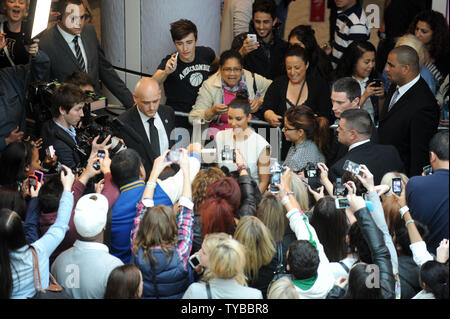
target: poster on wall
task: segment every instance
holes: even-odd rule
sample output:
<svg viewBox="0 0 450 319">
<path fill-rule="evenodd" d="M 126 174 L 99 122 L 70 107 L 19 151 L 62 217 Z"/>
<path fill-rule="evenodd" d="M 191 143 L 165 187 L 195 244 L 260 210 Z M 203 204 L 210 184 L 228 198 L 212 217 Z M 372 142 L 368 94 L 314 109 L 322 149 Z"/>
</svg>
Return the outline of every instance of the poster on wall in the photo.
<svg viewBox="0 0 450 319">
<path fill-rule="evenodd" d="M 309 22 L 312 23 L 325 23 L 326 14 L 327 4 L 326 0 L 311 0 L 310 3 L 310 11 Z"/>
</svg>

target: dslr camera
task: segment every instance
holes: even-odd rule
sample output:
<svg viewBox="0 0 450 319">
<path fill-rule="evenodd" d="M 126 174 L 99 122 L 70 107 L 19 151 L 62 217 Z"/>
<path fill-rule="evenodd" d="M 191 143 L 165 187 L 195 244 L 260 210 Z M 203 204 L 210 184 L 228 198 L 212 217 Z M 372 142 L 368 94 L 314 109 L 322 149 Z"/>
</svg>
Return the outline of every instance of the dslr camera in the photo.
<svg viewBox="0 0 450 319">
<path fill-rule="evenodd" d="M 320 187 L 321 186 L 320 179 L 320 170 L 316 164 L 309 162 L 308 162 L 306 166 L 301 170 L 304 174 L 305 177 L 308 178 L 308 183 L 312 189 L 316 189 Z"/>
</svg>

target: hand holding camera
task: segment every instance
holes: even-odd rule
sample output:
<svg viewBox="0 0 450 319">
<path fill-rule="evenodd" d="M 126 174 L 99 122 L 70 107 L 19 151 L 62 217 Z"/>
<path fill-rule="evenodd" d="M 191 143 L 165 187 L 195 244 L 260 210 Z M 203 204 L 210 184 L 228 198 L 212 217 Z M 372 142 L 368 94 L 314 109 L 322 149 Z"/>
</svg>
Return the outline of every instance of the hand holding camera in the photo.
<svg viewBox="0 0 450 319">
<path fill-rule="evenodd" d="M 251 52 L 259 48 L 260 45 L 258 41 L 257 42 L 257 38 L 256 34 L 248 34 L 246 39 L 244 41 L 242 46 L 239 51 L 239 52 L 243 58 L 244 57 Z"/>
<path fill-rule="evenodd" d="M 167 62 L 164 70 L 167 74 L 168 75 L 174 72 L 176 69 L 177 68 L 178 52 L 173 54 L 172 55 Z"/>
<path fill-rule="evenodd" d="M 39 192 L 42 185 L 42 182 L 36 181 L 36 184 L 32 186 L 33 185 L 29 184 L 29 189 L 30 195 L 33 199 L 34 198 L 38 197 Z"/>
<path fill-rule="evenodd" d="M 363 164 L 361 164 L 359 170 L 359 174 L 355 176 L 361 181 L 362 185 L 366 188 L 368 192 L 374 191 L 375 189 L 373 174 L 371 174 L 371 173 L 367 167 Z"/>
<path fill-rule="evenodd" d="M 171 150 L 166 150 L 165 152 L 154 160 L 154 163 L 148 181 L 151 182 L 156 182 L 159 176 L 164 169 L 172 164 L 172 162 L 168 162 L 166 159 L 168 154 Z"/>
<path fill-rule="evenodd" d="M 279 183 L 278 183 L 273 186 L 276 186 L 278 190 L 280 198 L 281 199 L 285 197 L 288 192 L 290 192 L 291 176 L 291 171 L 289 167 L 283 167 L 279 177 Z M 272 185 L 272 181 L 271 179 L 271 184 L 269 185 Z"/>
<path fill-rule="evenodd" d="M 72 187 L 73 184 L 75 180 L 75 176 L 72 171 L 71 169 L 64 165 L 62 165 L 62 169 L 60 174 L 61 178 L 61 183 L 62 181 L 64 191 L 71 191 Z"/>
<path fill-rule="evenodd" d="M 405 185 L 403 181 L 401 181 L 401 191 L 400 195 L 398 195 L 393 192 L 392 191 L 392 196 L 394 196 L 398 201 L 398 205 L 399 203 L 400 207 L 403 207 L 407 205 L 406 196 Z"/>
<path fill-rule="evenodd" d="M 360 209 L 366 207 L 366 203 L 362 196 L 357 196 L 357 195 L 353 193 L 349 193 L 347 196 L 347 199 L 350 206 L 350 208 L 352 211 L 354 213 Z"/>
<path fill-rule="evenodd" d="M 324 197 L 324 191 L 325 187 L 323 186 L 319 187 L 316 191 L 314 190 L 308 185 L 308 190 L 313 196 L 316 202 L 318 202 L 320 199 Z"/>
</svg>

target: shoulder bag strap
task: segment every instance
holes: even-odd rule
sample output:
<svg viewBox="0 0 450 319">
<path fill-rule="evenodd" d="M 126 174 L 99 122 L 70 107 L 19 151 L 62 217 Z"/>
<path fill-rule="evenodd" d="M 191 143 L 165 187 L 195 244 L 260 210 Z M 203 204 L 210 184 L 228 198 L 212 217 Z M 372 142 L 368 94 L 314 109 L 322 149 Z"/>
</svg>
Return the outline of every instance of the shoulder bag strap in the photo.
<svg viewBox="0 0 450 319">
<path fill-rule="evenodd" d="M 282 246 L 281 242 L 277 244 L 277 259 L 278 265 L 282 265 L 283 259 Z"/>
<path fill-rule="evenodd" d="M 33 264 L 33 274 L 34 280 L 35 292 L 38 293 L 37 280 L 39 283 L 39 291 L 43 291 L 42 288 L 41 282 L 40 273 L 39 267 L 37 254 L 33 246 L 30 246 L 31 252 L 32 252 Z M 36 274 L 37 272 L 37 276 Z"/>
<path fill-rule="evenodd" d="M 207 282 L 206 283 L 206 288 L 208 299 L 212 299 L 212 296 L 211 289 L 209 281 Z"/>
<path fill-rule="evenodd" d="M 346 266 L 344 262 L 340 261 L 339 262 L 339 263 L 344 269 L 348 274 L 349 272 L 349 268 Z"/>
<path fill-rule="evenodd" d="M 253 82 L 253 87 L 255 98 L 257 93 L 257 88 L 255 74 L 256 73 L 252 72 Z"/>
</svg>

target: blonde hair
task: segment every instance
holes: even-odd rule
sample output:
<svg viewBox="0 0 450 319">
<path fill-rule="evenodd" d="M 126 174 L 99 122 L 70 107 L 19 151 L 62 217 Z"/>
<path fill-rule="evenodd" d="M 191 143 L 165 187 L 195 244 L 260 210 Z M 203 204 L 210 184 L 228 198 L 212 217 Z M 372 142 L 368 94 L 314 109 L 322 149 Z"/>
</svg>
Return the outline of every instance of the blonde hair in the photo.
<svg viewBox="0 0 450 319">
<path fill-rule="evenodd" d="M 290 277 L 284 276 L 275 281 L 270 285 L 268 290 L 267 299 L 300 299 L 295 287 L 289 278 Z"/>
<path fill-rule="evenodd" d="M 233 238 L 232 237 L 232 236 L 226 233 L 221 232 L 219 233 L 213 233 L 207 234 L 203 240 L 202 246 L 203 245 L 204 245 L 208 252 L 208 256 L 210 255 L 213 250 L 217 245 L 225 240 Z M 214 278 L 214 274 L 211 272 L 209 267 L 205 269 L 205 271 L 200 280 L 206 282 L 207 282 Z"/>
<path fill-rule="evenodd" d="M 406 34 L 397 39 L 395 47 L 398 47 L 403 45 L 408 46 L 412 48 L 417 52 L 419 59 L 419 66 L 422 66 L 424 62 L 425 49 L 424 45 L 415 35 L 411 34 Z"/>
<path fill-rule="evenodd" d="M 244 269 L 246 261 L 246 254 L 245 247 L 235 239 L 230 238 L 222 241 L 215 247 L 211 250 L 209 257 L 209 269 L 215 278 L 226 279 L 235 279 L 240 285 L 247 286 L 246 278 L 244 273 Z"/>
<path fill-rule="evenodd" d="M 273 239 L 271 233 L 261 220 L 254 216 L 246 216 L 241 218 L 235 231 L 234 238 L 246 247 L 247 251 L 246 258 L 245 273 L 251 282 L 258 277 L 258 272 L 261 267 L 270 263 L 276 251 Z"/>
<path fill-rule="evenodd" d="M 279 199 L 273 194 L 267 192 L 264 196 L 260 203 L 258 207 L 257 213 L 257 217 L 261 220 L 270 231 L 273 238 L 276 243 L 282 241 L 289 223 L 289 221 L 285 214 L 285 210 Z"/>
<path fill-rule="evenodd" d="M 291 180 L 290 187 L 292 192 L 294 192 L 294 195 L 296 199 L 300 206 L 300 209 L 305 212 L 309 211 L 310 207 L 309 203 L 309 199 L 308 190 L 302 180 L 297 174 L 291 173 Z"/>
</svg>

